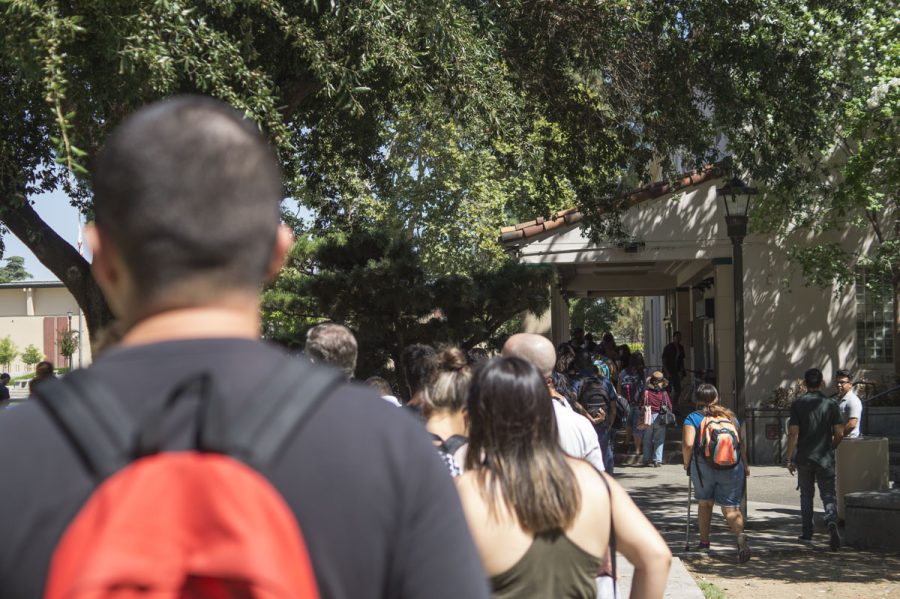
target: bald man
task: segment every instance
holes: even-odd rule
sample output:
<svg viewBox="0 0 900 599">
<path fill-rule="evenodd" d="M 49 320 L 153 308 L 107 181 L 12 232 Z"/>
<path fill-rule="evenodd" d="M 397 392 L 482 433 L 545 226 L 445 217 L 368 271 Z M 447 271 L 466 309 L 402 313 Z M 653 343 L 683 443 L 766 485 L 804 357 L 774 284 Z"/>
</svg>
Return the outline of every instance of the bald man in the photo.
<svg viewBox="0 0 900 599">
<path fill-rule="evenodd" d="M 503 346 L 502 355 L 517 357 L 532 363 L 546 380 L 552 400 L 562 449 L 570 456 L 586 460 L 602 473 L 605 469 L 597 433 L 589 420 L 573 411 L 563 397 L 558 393 L 553 385 L 551 376 L 556 360 L 556 351 L 551 341 L 540 335 L 525 333 L 512 335 Z"/>
</svg>

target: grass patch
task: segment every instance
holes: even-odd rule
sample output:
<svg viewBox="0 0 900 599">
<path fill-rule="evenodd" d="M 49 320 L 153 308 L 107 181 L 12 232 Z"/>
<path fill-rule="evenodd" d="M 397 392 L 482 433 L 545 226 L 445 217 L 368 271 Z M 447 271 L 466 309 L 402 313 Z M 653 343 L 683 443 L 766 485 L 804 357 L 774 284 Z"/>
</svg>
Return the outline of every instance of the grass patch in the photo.
<svg viewBox="0 0 900 599">
<path fill-rule="evenodd" d="M 699 586 L 704 595 L 705 599 L 727 599 L 724 591 L 712 583 L 706 582 L 699 582 Z"/>
</svg>

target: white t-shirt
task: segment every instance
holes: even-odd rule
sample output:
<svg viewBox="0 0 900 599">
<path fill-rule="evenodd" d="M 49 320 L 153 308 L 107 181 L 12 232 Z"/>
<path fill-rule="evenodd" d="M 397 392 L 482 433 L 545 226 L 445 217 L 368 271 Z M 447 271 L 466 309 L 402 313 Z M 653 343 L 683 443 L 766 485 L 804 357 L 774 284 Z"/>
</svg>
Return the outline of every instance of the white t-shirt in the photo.
<svg viewBox="0 0 900 599">
<path fill-rule="evenodd" d="M 598 471 L 603 472 L 605 468 L 597 434 L 591 422 L 565 405 L 555 397 L 552 402 L 559 432 L 560 445 L 566 454 L 576 458 L 584 459 L 593 465 Z"/>
<path fill-rule="evenodd" d="M 402 405 L 400 401 L 395 396 L 389 395 L 385 395 L 381 397 L 383 399 L 389 403 L 397 407 L 401 407 Z"/>
<path fill-rule="evenodd" d="M 839 405 L 843 420 L 845 424 L 852 418 L 857 418 L 857 425 L 850 433 L 846 435 L 846 438 L 857 438 L 860 436 L 861 420 L 863 407 L 861 401 L 855 393 L 851 390 L 846 393 L 840 400 Z"/>
</svg>

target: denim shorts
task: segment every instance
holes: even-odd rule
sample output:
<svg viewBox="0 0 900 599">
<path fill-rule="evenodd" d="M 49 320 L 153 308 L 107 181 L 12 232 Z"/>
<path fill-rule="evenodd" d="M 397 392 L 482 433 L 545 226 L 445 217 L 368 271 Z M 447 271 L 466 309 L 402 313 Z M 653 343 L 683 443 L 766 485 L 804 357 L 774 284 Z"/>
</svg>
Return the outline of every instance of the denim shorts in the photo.
<svg viewBox="0 0 900 599">
<path fill-rule="evenodd" d="M 735 468 L 726 470 L 714 469 L 707 464 L 704 458 L 695 455 L 691 460 L 690 475 L 694 488 L 694 496 L 697 501 L 707 501 L 712 500 L 721 507 L 735 508 L 740 506 L 743 492 L 744 478 L 744 467 L 742 461 Z"/>
</svg>

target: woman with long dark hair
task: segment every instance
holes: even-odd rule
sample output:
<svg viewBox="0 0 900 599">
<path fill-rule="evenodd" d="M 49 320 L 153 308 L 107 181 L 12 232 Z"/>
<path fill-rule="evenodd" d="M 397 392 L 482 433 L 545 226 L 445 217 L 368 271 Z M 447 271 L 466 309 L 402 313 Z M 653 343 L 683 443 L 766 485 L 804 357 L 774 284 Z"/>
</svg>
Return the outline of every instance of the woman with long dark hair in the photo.
<svg viewBox="0 0 900 599">
<path fill-rule="evenodd" d="M 698 524 L 700 532 L 699 549 L 709 549 L 711 521 L 714 504 L 718 504 L 730 527 L 736 536 L 738 549 L 738 562 L 743 563 L 750 559 L 751 554 L 740 509 L 745 479 L 749 474 L 744 440 L 741 435 L 740 423 L 731 411 L 719 403 L 719 394 L 712 384 L 700 384 L 695 391 L 695 410 L 684 420 L 682 446 L 684 466 L 692 480 L 695 498 L 698 502 Z"/>
<path fill-rule="evenodd" d="M 595 576 L 607 550 L 618 550 L 636 566 L 631 596 L 651 598 L 663 597 L 671 554 L 662 538 L 619 485 L 586 462 L 566 456 L 560 449 L 551 399 L 545 382 L 534 366 L 518 358 L 495 358 L 475 372 L 469 397 L 470 430 L 465 473 L 457 479 L 464 509 L 495 598 L 563 597 L 595 599 L 597 592 Z"/>
</svg>

